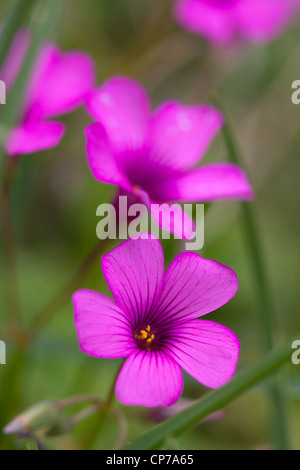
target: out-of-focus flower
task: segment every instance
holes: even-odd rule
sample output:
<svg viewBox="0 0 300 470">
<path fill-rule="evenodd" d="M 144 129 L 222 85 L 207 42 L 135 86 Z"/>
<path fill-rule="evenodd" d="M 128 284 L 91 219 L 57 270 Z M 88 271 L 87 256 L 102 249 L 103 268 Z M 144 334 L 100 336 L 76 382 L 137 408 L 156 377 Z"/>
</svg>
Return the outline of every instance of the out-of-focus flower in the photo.
<svg viewBox="0 0 300 470">
<path fill-rule="evenodd" d="M 199 168 L 193 168 L 204 155 L 211 142 L 222 126 L 223 122 L 222 114 L 215 108 L 209 105 L 186 106 L 176 101 L 169 101 L 162 105 L 155 113 L 151 113 L 149 98 L 143 88 L 134 80 L 124 77 L 114 77 L 91 95 L 86 106 L 92 117 L 99 122 L 89 125 L 86 130 L 87 144 L 87 157 L 92 174 L 97 180 L 118 186 L 122 192 L 147 205 L 157 223 L 162 224 L 156 205 L 166 203 L 161 208 L 161 213 L 169 213 L 169 201 L 186 202 L 206 202 L 225 199 L 253 199 L 253 193 L 246 176 L 238 166 L 227 163 L 207 164 Z M 179 209 L 175 214 L 174 226 L 172 231 L 176 233 L 177 220 L 181 223 L 182 215 L 190 217 Z"/>
<path fill-rule="evenodd" d="M 210 41 L 219 45 L 225 45 L 229 44 L 238 38 L 243 38 L 247 41 L 257 43 L 269 41 L 278 36 L 287 26 L 292 20 L 296 12 L 299 12 L 300 0 L 176 0 L 174 10 L 174 14 L 177 21 L 180 25 L 186 29 L 203 36 Z"/>
<path fill-rule="evenodd" d="M 102 258 L 102 269 L 115 301 L 99 293 L 88 290 L 79 290 L 73 296 L 76 329 L 81 350 L 92 356 L 102 358 L 127 358 L 119 374 L 116 384 L 116 394 L 119 401 L 129 405 L 139 405 L 151 407 L 172 405 L 179 399 L 183 386 L 182 368 L 197 380 L 208 387 L 217 388 L 229 381 L 235 373 L 239 352 L 239 342 L 234 333 L 220 324 L 198 318 L 222 306 L 234 296 L 238 287 L 237 275 L 229 268 L 215 261 L 204 259 L 195 253 L 186 252 L 176 257 L 164 273 L 164 253 L 160 241 L 149 234 L 141 234 L 140 238 L 128 239 Z"/>
<path fill-rule="evenodd" d="M 151 409 L 149 413 L 149 416 L 153 421 L 160 422 L 170 418 L 175 415 L 188 408 L 198 401 L 185 398 L 180 398 L 177 403 L 169 407 L 162 406 Z M 198 422 L 200 424 L 210 422 L 214 422 L 221 421 L 224 416 L 224 412 L 221 410 L 213 413 L 208 416 L 204 419 Z"/>
<path fill-rule="evenodd" d="M 64 133 L 64 125 L 51 119 L 52 118 L 69 112 L 83 104 L 87 96 L 95 86 L 95 72 L 93 62 L 87 54 L 77 51 L 72 51 L 62 54 L 56 45 L 46 42 L 41 49 L 30 77 L 21 110 L 18 126 L 10 132 L 6 145 L 6 152 L 11 155 L 32 153 L 56 146 L 60 141 Z M 1 79 L 5 82 L 7 87 L 11 88 L 16 78 L 29 47 L 30 37 L 27 31 L 21 30 L 16 35 L 0 74 Z"/>
</svg>

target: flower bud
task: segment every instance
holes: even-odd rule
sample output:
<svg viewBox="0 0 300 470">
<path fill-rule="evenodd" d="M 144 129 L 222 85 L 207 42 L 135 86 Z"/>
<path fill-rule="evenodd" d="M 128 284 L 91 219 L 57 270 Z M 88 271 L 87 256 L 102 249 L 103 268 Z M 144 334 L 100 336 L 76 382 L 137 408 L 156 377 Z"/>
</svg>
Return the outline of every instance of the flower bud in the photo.
<svg viewBox="0 0 300 470">
<path fill-rule="evenodd" d="M 20 433 L 27 433 L 29 432 L 47 428 L 52 427 L 60 421 L 60 409 L 57 403 L 51 400 L 47 400 L 39 403 L 29 408 L 19 415 L 8 424 L 5 427 L 3 431 L 5 434 Z"/>
</svg>

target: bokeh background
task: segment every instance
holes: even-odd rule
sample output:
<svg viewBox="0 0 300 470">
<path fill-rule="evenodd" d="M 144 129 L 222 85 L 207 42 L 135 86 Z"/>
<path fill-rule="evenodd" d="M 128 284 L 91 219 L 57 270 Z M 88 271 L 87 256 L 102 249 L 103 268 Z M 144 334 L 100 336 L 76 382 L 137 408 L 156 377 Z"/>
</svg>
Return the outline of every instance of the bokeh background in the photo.
<svg viewBox="0 0 300 470">
<path fill-rule="evenodd" d="M 173 98 L 189 103 L 210 102 L 218 95 L 231 118 L 244 166 L 255 189 L 257 211 L 267 270 L 271 286 L 274 308 L 276 341 L 279 345 L 299 330 L 300 226 L 300 107 L 291 103 L 291 83 L 300 78 L 300 21 L 291 26 L 282 36 L 271 44 L 256 46 L 237 44 L 228 49 L 215 49 L 201 38 L 179 29 L 171 17 L 173 0 L 61 0 L 62 5 L 51 37 L 63 50 L 80 49 L 90 54 L 95 60 L 98 84 L 115 74 L 129 75 L 140 81 L 148 90 L 154 107 L 162 101 Z M 67 282 L 96 243 L 97 205 L 112 200 L 115 190 L 94 180 L 87 165 L 83 129 L 91 121 L 83 108 L 61 119 L 67 126 L 67 133 L 58 148 L 21 158 L 13 189 L 13 215 L 17 247 L 18 283 L 25 326 Z M 7 343 L 7 366 L 0 365 L 0 428 L 24 409 L 47 398 L 58 399 L 81 393 L 91 393 L 105 399 L 120 361 L 89 358 L 79 350 L 73 322 L 71 298 L 56 314 L 34 343 L 17 353 L 13 339 L 2 330 L 0 337 Z M 263 357 L 260 338 L 260 323 L 248 252 L 241 226 L 240 205 L 236 202 L 213 203 L 207 210 L 205 220 L 205 245 L 200 255 L 220 261 L 233 268 L 239 276 L 239 291 L 233 300 L 209 316 L 210 320 L 218 321 L 235 331 L 242 343 L 238 371 L 244 370 Z M 222 414 L 204 422 L 175 440 L 171 435 L 164 445 L 164 449 L 270 449 L 268 426 L 268 403 L 264 384 L 245 394 L 224 409 Z M 290 439 L 294 449 L 300 449 L 300 366 L 286 365 L 280 376 L 286 399 Z M 145 408 L 123 406 L 115 401 L 113 406 L 122 412 L 127 424 L 126 442 L 132 441 L 155 424 L 158 415 Z M 80 449 L 94 424 L 94 418 L 88 418 L 67 435 L 45 440 L 49 448 Z M 112 417 L 93 445 L 98 449 L 112 449 L 118 438 L 118 423 Z M 101 272 L 100 259 L 80 286 L 110 294 Z M 220 133 L 207 154 L 205 161 L 227 161 L 226 147 Z M 195 400 L 208 391 L 185 373 L 184 399 Z M 3 287 L 6 273 L 1 260 L 0 327 L 5 327 L 5 311 Z M 164 242 L 167 265 L 182 248 L 180 243 Z M 4 436 L 0 432 L 0 449 L 21 448 L 23 443 Z M 2 0 L 0 7 L 0 21 L 8 2 Z"/>
</svg>

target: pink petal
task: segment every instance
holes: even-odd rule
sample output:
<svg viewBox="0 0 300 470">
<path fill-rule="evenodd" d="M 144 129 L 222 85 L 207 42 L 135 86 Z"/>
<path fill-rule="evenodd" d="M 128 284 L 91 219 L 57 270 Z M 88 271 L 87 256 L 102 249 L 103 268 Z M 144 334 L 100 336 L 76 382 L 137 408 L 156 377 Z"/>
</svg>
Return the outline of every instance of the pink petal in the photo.
<svg viewBox="0 0 300 470">
<path fill-rule="evenodd" d="M 133 353 L 136 349 L 136 343 L 126 315 L 115 303 L 114 301 L 99 293 L 89 290 L 78 290 L 72 297 L 75 315 L 75 325 L 81 350 L 87 354 L 97 357 L 106 358 L 117 358 L 126 357 Z"/>
<path fill-rule="evenodd" d="M 29 46 L 30 40 L 30 36 L 27 31 L 22 29 L 16 33 L 2 68 L 0 71 L 0 78 L 6 83 L 7 89 L 11 88 L 19 72 L 24 60 Z M 1 34 L 1 27 L 0 32 Z"/>
<path fill-rule="evenodd" d="M 48 44 L 43 47 L 39 57 L 38 62 L 35 68 L 34 89 L 31 90 L 31 105 L 35 114 L 48 117 L 54 116 L 66 113 L 71 111 L 82 104 L 94 87 L 95 83 L 95 71 L 93 62 L 87 54 L 77 51 L 73 51 L 62 54 L 54 45 Z"/>
<path fill-rule="evenodd" d="M 116 153 L 121 153 L 129 151 L 134 151 L 143 147 L 145 143 L 148 132 L 148 127 L 150 115 L 150 105 L 148 97 L 143 88 L 135 81 L 129 78 L 120 76 L 112 78 L 106 82 L 103 86 L 92 94 L 87 103 L 87 108 L 92 117 L 103 125 L 108 135 L 112 145 Z"/>
<path fill-rule="evenodd" d="M 205 165 L 185 174 L 174 178 L 162 183 L 156 187 L 156 193 L 161 200 L 173 200 L 185 202 L 208 202 L 218 200 L 230 199 L 245 200 L 253 200 L 254 194 L 246 175 L 241 168 L 236 165 L 228 163 L 217 163 L 215 164 Z"/>
<path fill-rule="evenodd" d="M 292 0 L 244 0 L 236 5 L 237 12 L 237 20 L 241 34 L 248 40 L 258 42 L 270 40 L 279 35 L 282 31 L 292 19 L 293 15 L 299 8 L 299 2 Z"/>
<path fill-rule="evenodd" d="M 151 149 L 150 161 L 154 165 L 159 163 L 162 166 L 169 167 L 175 170 L 185 170 L 192 166 L 204 156 L 213 139 L 219 131 L 223 123 L 223 118 L 221 113 L 213 107 L 208 105 L 190 106 L 185 106 L 177 102 L 173 101 L 164 104 L 157 110 L 152 119 L 150 135 Z"/>
<path fill-rule="evenodd" d="M 160 295 L 164 273 L 164 256 L 161 244 L 158 239 L 139 239 L 128 239 L 109 253 L 103 256 L 101 264 L 104 276 L 118 305 L 126 312 L 130 319 L 133 329 L 142 324 L 146 319 L 147 315 L 155 305 Z"/>
<path fill-rule="evenodd" d="M 128 358 L 122 368 L 116 383 L 116 395 L 119 401 L 127 405 L 137 405 L 149 407 L 164 406 L 169 406 L 175 403 L 179 398 L 182 392 L 183 386 L 183 379 L 181 369 L 169 356 L 159 351 L 140 351 Z"/>
<path fill-rule="evenodd" d="M 6 150 L 9 155 L 29 154 L 55 147 L 60 141 L 63 136 L 65 128 L 62 124 L 55 122 L 30 122 L 30 121 L 21 126 L 17 127 L 11 131 L 6 146 Z"/>
<path fill-rule="evenodd" d="M 210 321 L 200 320 L 192 320 L 185 324 L 177 327 L 172 332 L 172 338 L 168 344 L 168 352 L 175 361 L 187 372 L 197 380 L 206 386 L 212 388 L 217 388 L 230 381 L 235 373 L 238 360 L 240 347 L 238 338 L 232 331 L 221 325 Z"/>
<path fill-rule="evenodd" d="M 234 1 L 228 1 L 226 0 L 214 3 L 206 0 L 176 0 L 174 11 L 174 15 L 179 25 L 190 31 L 201 35 L 205 37 L 210 41 L 219 45 L 226 45 L 234 39 L 236 35 L 234 10 L 233 9 Z"/>
<path fill-rule="evenodd" d="M 151 319 L 152 324 L 157 322 L 157 327 L 167 325 L 175 325 L 204 315 L 217 309 L 229 301 L 236 293 L 238 286 L 238 282 L 237 277 L 233 270 L 215 261 L 202 258 L 195 253 L 187 252 L 177 256 L 170 265 L 165 274 L 164 284 L 161 295 L 160 301 L 156 308 L 156 313 L 155 317 Z"/>
<path fill-rule="evenodd" d="M 126 191 L 132 192 L 132 188 L 130 183 L 122 170 L 116 161 L 115 157 L 110 145 L 107 134 L 104 128 L 101 124 L 95 123 L 87 127 L 85 131 L 87 142 L 87 156 L 89 165 L 94 178 L 102 182 L 116 185 L 125 190 Z"/>
<path fill-rule="evenodd" d="M 160 227 L 167 232 L 175 234 L 180 239 L 190 239 L 194 235 L 195 225 L 192 217 L 188 214 L 181 208 L 179 204 L 170 204 L 166 203 L 162 204 L 158 204 L 154 202 L 151 202 L 151 214 L 158 225 Z"/>
</svg>

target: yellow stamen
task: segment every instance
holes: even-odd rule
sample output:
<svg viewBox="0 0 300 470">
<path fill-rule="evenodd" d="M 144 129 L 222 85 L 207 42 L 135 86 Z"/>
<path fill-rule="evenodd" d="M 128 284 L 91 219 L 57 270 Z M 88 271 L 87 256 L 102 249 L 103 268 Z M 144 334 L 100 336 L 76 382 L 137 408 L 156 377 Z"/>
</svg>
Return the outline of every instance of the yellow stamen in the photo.
<svg viewBox="0 0 300 470">
<path fill-rule="evenodd" d="M 143 340 L 147 338 L 148 335 L 146 331 L 145 330 L 141 330 L 140 332 L 141 334 L 140 339 L 144 339 Z"/>
<path fill-rule="evenodd" d="M 150 332 L 150 325 L 148 325 L 146 329 L 146 331 Z"/>
<path fill-rule="evenodd" d="M 146 341 L 148 344 L 152 342 L 154 340 L 155 336 L 156 335 L 152 334 L 151 337 L 146 340 Z"/>
</svg>

